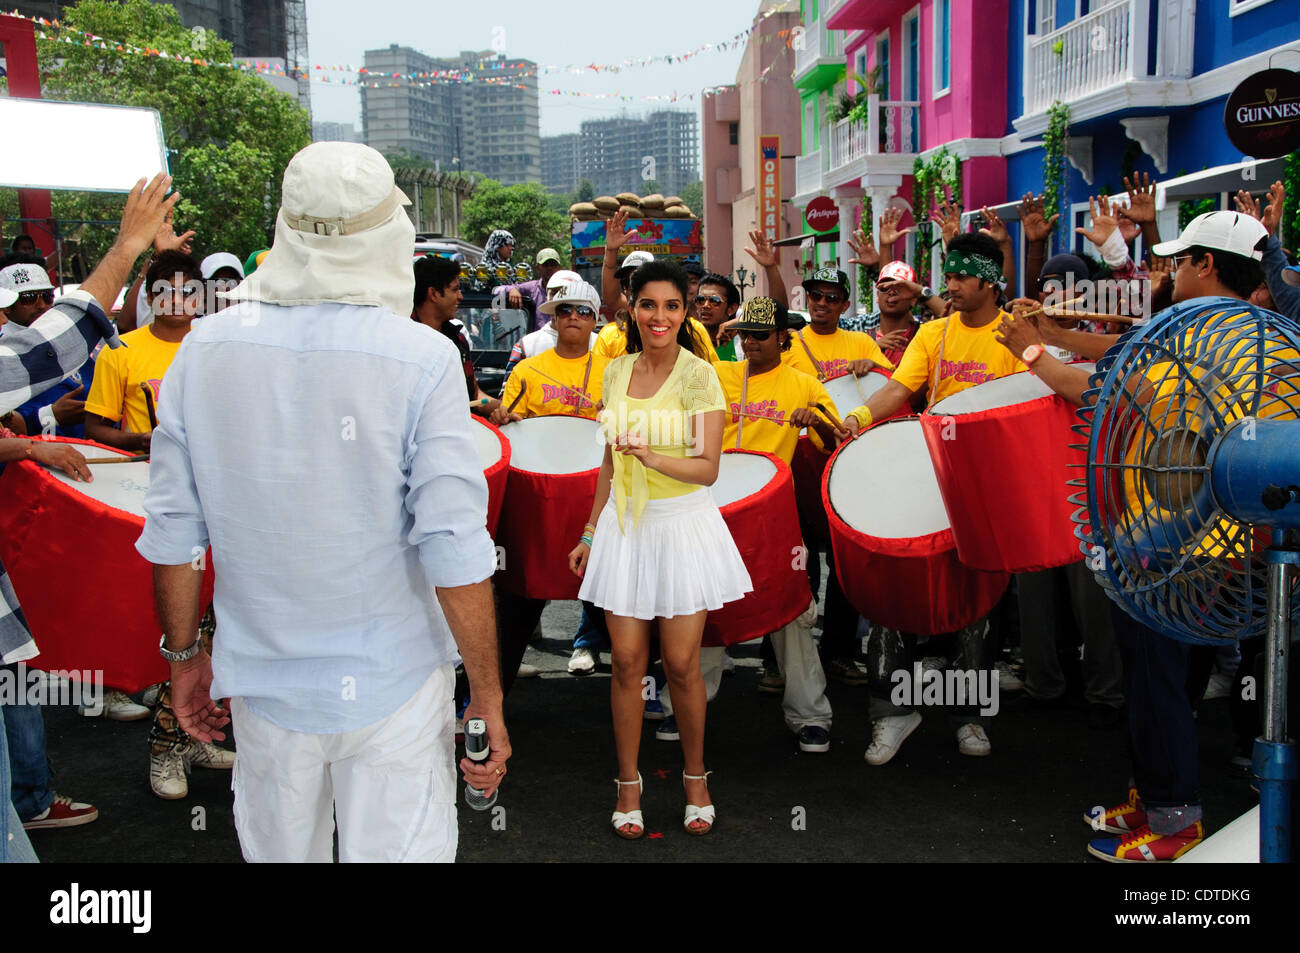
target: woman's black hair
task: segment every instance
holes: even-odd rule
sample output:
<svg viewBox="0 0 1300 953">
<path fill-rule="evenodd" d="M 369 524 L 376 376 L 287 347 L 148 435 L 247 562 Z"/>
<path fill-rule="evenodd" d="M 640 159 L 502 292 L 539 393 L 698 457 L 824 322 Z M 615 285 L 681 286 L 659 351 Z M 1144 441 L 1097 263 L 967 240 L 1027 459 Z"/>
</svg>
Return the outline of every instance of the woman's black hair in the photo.
<svg viewBox="0 0 1300 953">
<path fill-rule="evenodd" d="M 630 312 L 626 330 L 628 353 L 636 353 L 643 350 L 639 327 L 634 318 L 637 298 L 644 287 L 651 282 L 668 282 L 674 285 L 680 293 L 683 318 L 676 339 L 678 344 L 697 356 L 707 360 L 711 351 L 711 345 L 694 331 L 687 316 L 687 297 L 689 286 L 689 276 L 681 266 L 671 261 L 656 260 L 640 266 L 632 273 L 629 284 L 628 306 Z"/>
</svg>

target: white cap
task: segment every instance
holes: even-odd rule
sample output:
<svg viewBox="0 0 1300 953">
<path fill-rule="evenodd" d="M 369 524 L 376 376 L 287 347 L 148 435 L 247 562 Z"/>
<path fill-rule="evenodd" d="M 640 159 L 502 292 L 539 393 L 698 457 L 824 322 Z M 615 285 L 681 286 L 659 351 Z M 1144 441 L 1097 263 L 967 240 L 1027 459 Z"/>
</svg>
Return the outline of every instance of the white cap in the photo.
<svg viewBox="0 0 1300 953">
<path fill-rule="evenodd" d="M 392 169 L 381 153 L 360 143 L 320 142 L 305 147 L 292 158 L 286 168 L 282 184 L 281 215 L 292 230 L 319 235 L 351 235 L 371 230 L 388 220 L 399 206 L 409 205 L 410 201 L 395 184 Z"/>
<path fill-rule="evenodd" d="M 0 308 L 7 308 L 13 305 L 17 300 L 18 296 L 17 292 L 4 288 L 0 288 Z"/>
<path fill-rule="evenodd" d="M 52 290 L 53 286 L 46 271 L 41 265 L 32 263 L 17 263 L 0 270 L 0 287 L 20 294 L 24 292 Z"/>
<path fill-rule="evenodd" d="M 1215 211 L 1199 215 L 1190 222 L 1177 239 L 1156 244 L 1151 249 L 1152 254 L 1159 257 L 1170 257 L 1191 247 L 1195 246 L 1226 252 L 1259 261 L 1263 258 L 1263 239 L 1267 238 L 1267 230 L 1256 218 L 1238 212 L 1224 211 Z"/>
<path fill-rule="evenodd" d="M 586 306 L 598 313 L 600 306 L 600 295 L 595 287 L 584 281 L 580 281 L 573 283 L 567 284 L 556 298 L 544 302 L 538 309 L 541 313 L 548 315 L 554 315 L 557 306 L 565 303 Z"/>
<path fill-rule="evenodd" d="M 547 291 L 568 284 L 579 283 L 583 281 L 580 275 L 575 271 L 562 269 L 557 271 L 550 279 L 547 284 Z"/>
<path fill-rule="evenodd" d="M 636 268 L 653 261 L 654 257 L 652 253 L 645 251 L 633 251 L 623 259 L 616 273 L 620 273 L 626 270 Z"/>
<path fill-rule="evenodd" d="M 210 279 L 219 269 L 230 268 L 236 271 L 241 278 L 245 277 L 242 263 L 234 254 L 227 252 L 216 252 L 204 258 L 200 264 L 200 271 L 204 279 Z"/>
</svg>

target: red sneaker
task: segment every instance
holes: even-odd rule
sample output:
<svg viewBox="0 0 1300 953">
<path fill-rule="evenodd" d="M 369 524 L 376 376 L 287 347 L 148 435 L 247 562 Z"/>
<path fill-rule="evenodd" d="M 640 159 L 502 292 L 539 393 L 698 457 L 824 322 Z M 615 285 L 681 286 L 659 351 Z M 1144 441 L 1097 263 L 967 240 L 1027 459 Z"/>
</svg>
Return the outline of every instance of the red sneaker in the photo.
<svg viewBox="0 0 1300 953">
<path fill-rule="evenodd" d="M 1147 824 L 1147 816 L 1136 789 L 1130 786 L 1128 801 L 1118 806 L 1108 809 L 1102 809 L 1100 805 L 1089 809 L 1084 816 L 1085 823 L 1094 831 L 1122 835 L 1131 834 Z"/>
<path fill-rule="evenodd" d="M 1152 832 L 1148 826 L 1143 826 L 1129 835 L 1119 838 L 1096 839 L 1088 844 L 1088 853 L 1107 862 L 1164 862 L 1173 861 L 1201 842 L 1203 838 L 1203 824 L 1198 821 L 1175 834 L 1162 835 Z"/>
<path fill-rule="evenodd" d="M 30 820 L 22 822 L 25 830 L 79 826 L 95 821 L 98 817 L 98 809 L 88 803 L 76 802 L 66 796 L 55 794 L 50 807 L 40 814 Z"/>
</svg>

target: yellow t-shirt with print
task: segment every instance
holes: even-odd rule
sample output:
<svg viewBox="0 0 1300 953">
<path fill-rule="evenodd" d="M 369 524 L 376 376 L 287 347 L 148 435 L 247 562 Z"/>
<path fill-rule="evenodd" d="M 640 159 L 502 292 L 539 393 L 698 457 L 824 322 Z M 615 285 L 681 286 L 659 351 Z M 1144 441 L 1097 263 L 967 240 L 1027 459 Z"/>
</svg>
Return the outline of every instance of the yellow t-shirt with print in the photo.
<svg viewBox="0 0 1300 953">
<path fill-rule="evenodd" d="M 599 332 L 593 351 L 598 356 L 610 361 L 627 353 L 627 335 L 616 323 L 612 321 Z M 707 329 L 697 319 L 687 317 L 692 329 L 707 347 L 709 363 L 716 364 L 722 360 L 711 345 Z"/>
<path fill-rule="evenodd" d="M 830 334 L 818 334 L 809 327 L 793 334 L 790 349 L 782 354 L 782 363 L 811 376 L 818 377 L 818 369 L 809 358 L 809 350 L 822 371 L 821 379 L 830 379 L 847 373 L 849 362 L 859 360 L 870 360 L 885 370 L 893 370 L 894 366 L 887 358 L 870 334 L 839 329 Z"/>
<path fill-rule="evenodd" d="M 928 398 L 931 404 L 974 386 L 1027 369 L 1020 359 L 995 339 L 994 332 L 1001 320 L 1008 316 L 1000 310 L 995 319 L 977 330 L 967 327 L 957 311 L 947 319 L 936 319 L 920 326 L 891 378 L 915 392 L 925 389 L 934 378 L 936 364 L 939 364 L 937 385 Z"/>
<path fill-rule="evenodd" d="M 123 348 L 104 348 L 97 360 L 91 390 L 86 400 L 85 411 L 115 422 L 125 420 L 123 430 L 147 434 L 152 428 L 144 386 L 148 387 L 156 409 L 162 380 L 180 346 L 180 342 L 168 342 L 158 339 L 151 325 L 122 335 Z"/>
<path fill-rule="evenodd" d="M 749 361 L 720 363 L 715 369 L 727 401 L 727 412 L 722 446 L 724 450 L 736 448 L 739 434 L 741 449 L 768 452 L 780 457 L 787 465 L 791 463 L 801 430 L 787 423 L 793 410 L 820 403 L 838 417 L 839 412 L 822 383 L 814 377 L 782 364 L 767 372 L 750 376 L 746 385 L 745 372 Z M 822 444 L 816 430 L 809 428 L 811 439 L 820 448 Z M 743 389 L 745 395 L 744 406 L 740 403 Z M 741 417 L 740 413 L 752 416 Z"/>
<path fill-rule="evenodd" d="M 501 400 L 504 407 L 511 407 L 522 390 L 523 397 L 512 411 L 525 418 L 550 415 L 571 414 L 593 419 L 602 394 L 602 379 L 607 361 L 590 353 L 577 358 L 564 358 L 553 349 L 523 360 L 515 366 L 505 384 Z"/>
</svg>

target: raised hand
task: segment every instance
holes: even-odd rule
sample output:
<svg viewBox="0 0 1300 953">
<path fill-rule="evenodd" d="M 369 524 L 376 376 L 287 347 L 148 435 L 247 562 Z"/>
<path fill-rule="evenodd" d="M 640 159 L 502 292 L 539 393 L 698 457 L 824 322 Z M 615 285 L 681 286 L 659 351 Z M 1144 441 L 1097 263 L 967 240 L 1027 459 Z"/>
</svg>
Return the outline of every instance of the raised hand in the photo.
<svg viewBox="0 0 1300 953">
<path fill-rule="evenodd" d="M 1277 235 L 1282 220 L 1285 201 L 1285 187 L 1279 179 L 1270 187 L 1268 195 L 1268 203 L 1265 207 L 1260 217 L 1261 222 L 1271 235 Z"/>
<path fill-rule="evenodd" d="M 898 225 L 904 213 L 902 208 L 890 206 L 886 209 L 882 217 L 880 227 L 880 249 L 889 251 L 891 255 L 895 243 L 907 234 L 914 231 L 916 227 L 899 228 Z"/>
<path fill-rule="evenodd" d="M 880 262 L 880 254 L 872 240 L 862 229 L 858 229 L 847 241 L 855 257 L 848 260 L 848 264 L 855 264 L 864 266 L 869 268 L 878 266 Z"/>
<path fill-rule="evenodd" d="M 1010 237 L 1006 227 L 994 209 L 986 206 L 982 208 L 981 213 L 984 217 L 986 222 L 986 227 L 980 229 L 980 233 L 990 237 L 1000 244 L 1009 243 Z"/>
<path fill-rule="evenodd" d="M 619 209 L 612 217 L 607 224 L 606 229 L 605 248 L 617 250 L 633 236 L 638 234 L 637 229 L 626 230 L 626 224 L 630 213 L 628 209 Z"/>
<path fill-rule="evenodd" d="M 1020 219 L 1026 240 L 1030 242 L 1045 241 L 1051 234 L 1059 218 L 1059 214 L 1055 214 L 1049 219 L 1045 218 L 1042 196 L 1036 196 L 1031 192 L 1027 192 L 1019 206 Z"/>
<path fill-rule="evenodd" d="M 168 209 L 165 218 L 158 228 L 153 239 L 153 247 L 156 253 L 162 253 L 168 251 L 176 251 L 188 255 L 192 253 L 192 240 L 195 236 L 196 232 L 190 229 L 178 237 L 174 231 L 173 220 L 174 209 Z"/>
<path fill-rule="evenodd" d="M 1151 294 L 1154 299 L 1171 279 L 1171 259 L 1167 258 L 1153 257 L 1148 260 L 1147 265 L 1149 276 Z"/>
<path fill-rule="evenodd" d="M 936 211 L 931 212 L 931 220 L 940 227 L 942 239 L 945 246 L 961 232 L 961 206 L 948 200 L 943 200 Z"/>
<path fill-rule="evenodd" d="M 1148 173 L 1134 174 L 1132 181 L 1126 176 L 1123 181 L 1130 198 L 1130 204 L 1125 215 L 1137 224 L 1155 223 L 1156 209 L 1155 197 L 1156 183 Z"/>
<path fill-rule="evenodd" d="M 766 268 L 777 264 L 779 257 L 779 251 L 766 237 L 763 231 L 758 229 L 749 230 L 749 236 L 753 246 L 746 246 L 745 250 L 760 267 Z"/>
<path fill-rule="evenodd" d="M 1089 198 L 1089 208 L 1091 220 L 1091 229 L 1081 228 L 1075 228 L 1076 233 L 1082 235 L 1099 249 L 1118 227 L 1118 219 L 1107 197 L 1103 196 Z"/>
<path fill-rule="evenodd" d="M 1262 211 L 1260 205 L 1248 191 L 1244 190 L 1239 190 L 1234 197 L 1234 202 L 1238 212 L 1262 221 Z"/>
<path fill-rule="evenodd" d="M 142 178 L 133 186 L 127 197 L 116 242 L 132 259 L 148 247 L 162 226 L 167 220 L 180 196 L 178 192 L 166 195 L 173 181 L 171 176 L 160 173 L 147 183 Z"/>
</svg>

